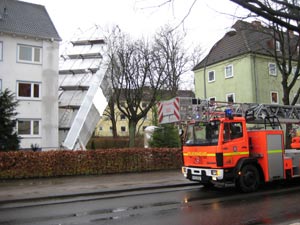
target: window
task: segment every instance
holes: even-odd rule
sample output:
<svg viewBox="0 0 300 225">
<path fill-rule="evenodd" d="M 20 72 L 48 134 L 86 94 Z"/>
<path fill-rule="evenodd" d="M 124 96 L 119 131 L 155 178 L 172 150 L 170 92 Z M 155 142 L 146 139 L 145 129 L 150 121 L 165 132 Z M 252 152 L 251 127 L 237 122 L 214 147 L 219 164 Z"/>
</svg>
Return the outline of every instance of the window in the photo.
<svg viewBox="0 0 300 225">
<path fill-rule="evenodd" d="M 209 71 L 208 74 L 208 82 L 212 82 L 215 81 L 215 71 Z"/>
<path fill-rule="evenodd" d="M 41 84 L 40 83 L 24 82 L 18 81 L 17 84 L 17 88 L 18 98 L 39 99 L 40 99 L 41 91 L 41 87 L 40 89 Z"/>
<path fill-rule="evenodd" d="M 243 134 L 242 123 L 235 122 L 231 123 L 226 123 L 228 122 L 224 123 L 224 128 L 223 137 L 224 141 L 226 141 L 243 137 Z"/>
<path fill-rule="evenodd" d="M 277 76 L 277 72 L 276 65 L 275 63 L 269 63 L 269 75 L 276 76 Z"/>
<path fill-rule="evenodd" d="M 272 91 L 271 94 L 271 104 L 278 104 L 279 103 L 278 92 L 274 91 Z"/>
<path fill-rule="evenodd" d="M 32 63 L 41 64 L 42 60 L 42 49 L 41 47 L 37 47 L 24 45 L 18 45 L 18 62 Z"/>
<path fill-rule="evenodd" d="M 147 107 L 147 103 L 143 102 L 142 105 L 142 107 L 143 109 Z"/>
<path fill-rule="evenodd" d="M 209 98 L 209 102 L 210 106 L 214 106 L 215 105 L 216 97 L 209 97 L 208 100 Z"/>
<path fill-rule="evenodd" d="M 230 94 L 226 94 L 226 101 L 230 103 L 236 102 L 235 101 L 235 94 L 233 93 L 228 93 Z"/>
<path fill-rule="evenodd" d="M 121 114 L 120 117 L 121 120 L 125 120 L 126 118 L 127 117 L 123 114 Z"/>
<path fill-rule="evenodd" d="M 225 67 L 225 78 L 229 78 L 233 77 L 233 65 L 229 65 Z"/>
<path fill-rule="evenodd" d="M 40 120 L 20 119 L 17 122 L 17 126 L 18 134 L 22 136 L 39 136 L 40 134 Z"/>
<path fill-rule="evenodd" d="M 275 43 L 276 51 L 279 52 L 281 51 L 281 46 L 279 41 L 277 39 Z"/>
<path fill-rule="evenodd" d="M 0 42 L 0 61 L 3 61 L 3 42 Z"/>
<path fill-rule="evenodd" d="M 121 132 L 126 132 L 126 127 L 125 126 L 121 126 Z"/>
</svg>

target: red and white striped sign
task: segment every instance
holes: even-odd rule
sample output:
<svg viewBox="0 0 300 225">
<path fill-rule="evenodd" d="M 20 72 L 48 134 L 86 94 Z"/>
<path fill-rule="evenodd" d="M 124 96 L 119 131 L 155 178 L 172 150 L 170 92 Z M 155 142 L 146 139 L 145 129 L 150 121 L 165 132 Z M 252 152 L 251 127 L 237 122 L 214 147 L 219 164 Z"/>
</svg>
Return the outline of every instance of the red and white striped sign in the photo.
<svg viewBox="0 0 300 225">
<path fill-rule="evenodd" d="M 180 121 L 180 115 L 179 111 L 180 107 L 179 98 L 173 98 L 173 99 L 166 101 L 162 101 L 158 103 L 158 116 L 159 122 L 160 124 L 177 122 Z"/>
</svg>

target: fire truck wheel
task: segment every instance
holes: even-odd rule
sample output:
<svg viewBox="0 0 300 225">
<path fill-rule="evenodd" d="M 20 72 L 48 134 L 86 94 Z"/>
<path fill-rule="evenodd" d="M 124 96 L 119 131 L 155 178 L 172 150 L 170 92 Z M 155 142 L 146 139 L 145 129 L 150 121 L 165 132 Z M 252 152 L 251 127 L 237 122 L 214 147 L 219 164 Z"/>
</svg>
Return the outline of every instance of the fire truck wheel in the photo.
<svg viewBox="0 0 300 225">
<path fill-rule="evenodd" d="M 256 191 L 258 189 L 260 180 L 259 177 L 259 173 L 256 167 L 253 165 L 248 164 L 248 165 L 243 166 L 242 171 L 241 169 L 241 174 L 238 179 L 236 185 L 237 183 L 237 187 L 243 192 L 247 193 Z"/>
</svg>

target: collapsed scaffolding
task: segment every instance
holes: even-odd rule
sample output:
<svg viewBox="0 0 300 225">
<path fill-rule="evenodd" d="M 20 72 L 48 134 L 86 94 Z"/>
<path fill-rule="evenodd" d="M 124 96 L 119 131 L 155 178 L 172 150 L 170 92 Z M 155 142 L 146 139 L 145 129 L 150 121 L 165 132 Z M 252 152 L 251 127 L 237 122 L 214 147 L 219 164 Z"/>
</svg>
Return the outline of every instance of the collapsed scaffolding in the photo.
<svg viewBox="0 0 300 225">
<path fill-rule="evenodd" d="M 107 70 L 109 61 L 107 54 L 107 45 L 102 28 L 95 26 L 84 32 L 80 31 L 74 35 L 74 38 L 66 44 L 65 50 L 61 55 L 59 74 L 59 139 L 62 148 L 70 150 L 84 149 L 87 143 L 92 135 L 97 123 L 104 112 L 110 92 L 110 83 L 108 79 Z"/>
</svg>

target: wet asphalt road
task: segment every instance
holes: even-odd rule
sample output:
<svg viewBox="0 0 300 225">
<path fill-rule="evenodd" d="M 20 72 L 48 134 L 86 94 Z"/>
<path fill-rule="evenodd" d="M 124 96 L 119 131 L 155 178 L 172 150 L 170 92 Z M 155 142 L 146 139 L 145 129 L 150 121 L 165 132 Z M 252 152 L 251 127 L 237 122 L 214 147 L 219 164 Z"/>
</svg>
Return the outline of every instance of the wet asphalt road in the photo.
<svg viewBox="0 0 300 225">
<path fill-rule="evenodd" d="M 206 189 L 199 187 L 190 187 L 152 190 L 118 193 L 108 195 L 90 196 L 85 196 L 73 198 L 46 199 L 38 201 L 22 201 L 7 203 L 0 205 L 0 225 L 59 225 L 83 225 L 87 224 L 112 225 L 120 224 L 125 225 L 196 225 L 248 225 L 271 224 L 294 224 L 300 221 L 300 181 L 296 184 L 286 185 L 275 184 L 267 186 L 256 193 L 248 194 L 242 194 L 237 192 L 233 189 Z"/>
</svg>

